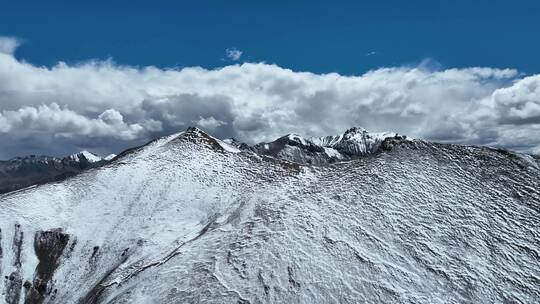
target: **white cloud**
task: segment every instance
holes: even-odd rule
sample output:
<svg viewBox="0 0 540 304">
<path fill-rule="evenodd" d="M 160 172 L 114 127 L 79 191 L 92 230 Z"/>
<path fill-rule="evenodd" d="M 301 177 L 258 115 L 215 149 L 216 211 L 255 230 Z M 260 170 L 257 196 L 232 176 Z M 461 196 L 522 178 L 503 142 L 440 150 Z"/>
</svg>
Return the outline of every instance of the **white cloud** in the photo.
<svg viewBox="0 0 540 304">
<path fill-rule="evenodd" d="M 12 37 L 1 37 L 0 35 L 0 53 L 9 54 L 13 54 L 17 48 L 19 45 L 20 47 L 21 42 L 19 39 Z"/>
<path fill-rule="evenodd" d="M 295 71 L 263 63 L 247 63 L 210 70 L 198 67 L 176 70 L 151 67 L 139 68 L 117 65 L 110 61 L 94 61 L 76 65 L 58 64 L 51 68 L 40 67 L 15 59 L 11 53 L 0 53 L 0 141 L 12 143 L 0 150 L 0 158 L 33 153 L 69 153 L 92 144 L 92 151 L 115 152 L 158 136 L 184 129 L 191 125 L 198 125 L 221 137 L 233 136 L 245 141 L 265 141 L 290 132 L 312 135 L 335 134 L 353 126 L 361 126 L 374 131 L 391 130 L 414 137 L 449 142 L 498 146 L 530 152 L 540 150 L 540 75 L 523 77 L 514 69 L 477 68 L 432 70 L 422 67 L 398 67 L 377 69 L 359 76 L 345 76 L 334 73 L 322 74 Z"/>
<path fill-rule="evenodd" d="M 84 135 L 90 137 L 108 137 L 126 140 L 132 140 L 140 136 L 144 129 L 140 124 L 126 124 L 121 114 L 117 111 L 113 109 L 106 110 L 96 118 L 89 118 L 70 110 L 66 107 L 62 109 L 56 102 L 49 105 L 42 105 L 37 107 L 25 106 L 13 111 L 9 110 L 3 110 L 0 114 L 0 133 L 15 133 L 19 131 L 41 133 L 50 133 L 56 136 L 70 137 Z"/>
<path fill-rule="evenodd" d="M 498 89 L 492 95 L 492 104 L 496 111 L 496 113 L 502 122 L 525 123 L 535 122 L 536 123 L 540 123 L 540 75 L 534 75 L 536 76 L 527 77 L 518 81 L 510 87 Z"/>
<path fill-rule="evenodd" d="M 234 61 L 238 61 L 242 55 L 243 53 L 243 52 L 235 48 L 230 48 L 226 49 L 226 55 L 230 60 Z"/>
<path fill-rule="evenodd" d="M 196 123 L 197 125 L 206 130 L 210 131 L 227 124 L 227 123 L 216 119 L 212 116 L 208 117 L 204 117 L 206 118 L 200 117 L 200 118 Z"/>
</svg>

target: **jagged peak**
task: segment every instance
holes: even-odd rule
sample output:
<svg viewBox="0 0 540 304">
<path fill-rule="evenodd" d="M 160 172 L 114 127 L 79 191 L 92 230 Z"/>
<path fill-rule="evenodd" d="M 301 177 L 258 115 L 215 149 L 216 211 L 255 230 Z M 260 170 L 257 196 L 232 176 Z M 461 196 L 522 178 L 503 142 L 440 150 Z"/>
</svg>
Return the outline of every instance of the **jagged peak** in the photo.
<svg viewBox="0 0 540 304">
<path fill-rule="evenodd" d="M 344 132 L 343 134 L 343 138 L 348 139 L 358 139 L 357 135 L 358 136 L 360 136 L 364 138 L 376 138 L 383 139 L 389 137 L 394 137 L 399 135 L 398 133 L 385 131 L 386 132 L 370 132 L 364 128 L 360 127 L 352 127 Z"/>
<path fill-rule="evenodd" d="M 345 135 L 355 133 L 369 133 L 365 128 L 356 126 L 348 129 L 343 133 Z"/>
</svg>

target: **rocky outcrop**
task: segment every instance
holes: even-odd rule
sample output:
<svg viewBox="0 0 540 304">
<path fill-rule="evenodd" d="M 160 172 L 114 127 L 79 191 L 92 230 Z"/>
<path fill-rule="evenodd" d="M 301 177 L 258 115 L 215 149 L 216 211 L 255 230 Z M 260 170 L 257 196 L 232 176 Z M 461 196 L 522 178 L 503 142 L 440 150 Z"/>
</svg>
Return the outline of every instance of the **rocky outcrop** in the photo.
<svg viewBox="0 0 540 304">
<path fill-rule="evenodd" d="M 55 229 L 53 230 L 36 232 L 34 239 L 34 252 L 39 262 L 36 268 L 34 277 L 31 284 L 25 286 L 26 291 L 25 304 L 36 304 L 43 303 L 46 298 L 54 300 L 57 290 L 54 286 L 52 279 L 55 272 L 59 265 L 59 260 L 63 253 L 69 241 L 69 235 L 62 232 L 62 229 Z"/>
</svg>

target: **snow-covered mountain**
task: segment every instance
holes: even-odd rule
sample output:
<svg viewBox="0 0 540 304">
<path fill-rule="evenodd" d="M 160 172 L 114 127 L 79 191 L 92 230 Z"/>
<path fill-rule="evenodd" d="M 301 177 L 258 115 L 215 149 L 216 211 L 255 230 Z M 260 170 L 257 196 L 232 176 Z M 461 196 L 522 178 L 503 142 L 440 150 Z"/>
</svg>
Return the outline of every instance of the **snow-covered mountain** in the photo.
<svg viewBox="0 0 540 304">
<path fill-rule="evenodd" d="M 18 157 L 5 161 L 0 161 L 0 193 L 3 193 L 23 188 L 31 185 L 53 181 L 60 180 L 78 173 L 89 168 L 98 167 L 104 164 L 115 156 L 102 158 L 88 151 L 82 151 L 63 158 L 58 158 L 47 156 L 38 156 L 34 155 L 23 157 Z"/>
<path fill-rule="evenodd" d="M 538 303 L 540 299 L 540 161 L 532 157 L 495 149 L 438 144 L 392 136 L 377 143 L 377 153 L 323 166 L 308 166 L 234 147 L 230 141 L 220 141 L 195 128 L 155 140 L 144 146 L 125 151 L 104 166 L 85 171 L 65 180 L 0 195 L 0 279 L 1 302 L 10 303 L 400 303 Z M 336 143 L 336 151 L 373 151 L 370 144 L 339 150 Z"/>
<path fill-rule="evenodd" d="M 301 164 L 324 165 L 331 163 L 362 157 L 376 153 L 383 140 L 389 137 L 406 139 L 406 137 L 391 132 L 377 133 L 370 133 L 364 129 L 355 127 L 348 130 L 343 134 L 335 136 L 305 138 L 294 134 L 289 134 L 269 143 L 262 143 L 251 146 L 233 139 L 225 139 L 223 142 L 232 147 L 245 151 L 252 151 L 258 154 L 263 154 Z M 115 154 L 102 157 L 87 151 L 82 151 L 63 158 L 58 158 L 46 156 L 34 156 L 20 157 L 5 161 L 0 161 L 0 193 L 12 191 L 36 184 L 59 180 L 77 174 L 86 169 L 98 167 L 115 158 Z"/>
<path fill-rule="evenodd" d="M 81 152 L 68 156 L 68 159 L 78 162 L 85 162 L 94 163 L 99 162 L 104 160 L 105 159 L 101 157 L 85 150 L 81 151 Z"/>
<path fill-rule="evenodd" d="M 282 159 L 302 164 L 307 164 L 322 165 L 338 161 L 343 161 L 366 156 L 377 152 L 380 145 L 386 138 L 406 139 L 406 136 L 401 136 L 396 133 L 387 132 L 379 133 L 371 133 L 362 128 L 355 127 L 348 130 L 343 134 L 335 136 L 317 137 L 312 137 L 306 138 L 296 134 L 289 134 L 269 143 L 264 143 L 258 144 L 250 148 L 257 153 L 273 156 Z"/>
</svg>

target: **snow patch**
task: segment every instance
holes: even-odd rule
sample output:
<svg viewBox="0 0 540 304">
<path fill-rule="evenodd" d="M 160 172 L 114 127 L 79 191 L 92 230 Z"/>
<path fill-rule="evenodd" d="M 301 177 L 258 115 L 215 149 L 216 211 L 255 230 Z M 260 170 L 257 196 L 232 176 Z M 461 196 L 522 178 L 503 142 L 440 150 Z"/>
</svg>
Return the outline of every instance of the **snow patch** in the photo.
<svg viewBox="0 0 540 304">
<path fill-rule="evenodd" d="M 104 160 L 109 161 L 113 159 L 118 155 L 115 154 L 111 154 L 103 158 Z"/>
<path fill-rule="evenodd" d="M 336 150 L 332 148 L 324 147 L 324 150 L 328 157 L 334 157 L 338 159 L 344 158 L 343 157 L 343 155 L 341 154 Z"/>
<path fill-rule="evenodd" d="M 240 153 L 241 151 L 241 150 L 229 144 L 224 141 L 217 139 L 214 138 L 223 149 L 228 152 L 235 153 Z"/>
</svg>

